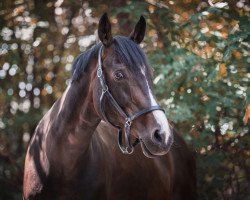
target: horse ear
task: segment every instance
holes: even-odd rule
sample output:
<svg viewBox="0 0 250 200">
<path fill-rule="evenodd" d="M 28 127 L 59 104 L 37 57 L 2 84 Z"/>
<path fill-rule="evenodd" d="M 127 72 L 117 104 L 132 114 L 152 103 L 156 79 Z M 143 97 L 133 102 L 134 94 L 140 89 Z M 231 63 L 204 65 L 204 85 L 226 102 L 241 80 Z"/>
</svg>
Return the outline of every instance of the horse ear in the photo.
<svg viewBox="0 0 250 200">
<path fill-rule="evenodd" d="M 103 44 L 103 45 L 107 47 L 111 45 L 113 41 L 113 39 L 111 31 L 111 24 L 108 18 L 107 13 L 104 13 L 100 19 L 98 27 L 98 34 L 99 38 Z"/>
<path fill-rule="evenodd" d="M 142 16 L 141 16 L 134 29 L 130 35 L 129 37 L 135 42 L 138 44 L 140 44 L 144 37 L 145 36 L 146 24 L 145 18 Z"/>
</svg>

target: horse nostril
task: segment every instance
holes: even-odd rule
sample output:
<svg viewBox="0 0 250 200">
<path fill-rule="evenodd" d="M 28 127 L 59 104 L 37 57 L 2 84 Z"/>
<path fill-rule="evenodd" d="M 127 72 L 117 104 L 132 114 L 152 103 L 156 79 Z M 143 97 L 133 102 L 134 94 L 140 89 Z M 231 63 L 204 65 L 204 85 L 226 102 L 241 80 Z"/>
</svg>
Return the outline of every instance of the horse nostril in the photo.
<svg viewBox="0 0 250 200">
<path fill-rule="evenodd" d="M 162 142 L 162 138 L 160 134 L 160 131 L 158 130 L 157 129 L 154 133 L 154 138 L 157 140 L 155 141 Z"/>
</svg>

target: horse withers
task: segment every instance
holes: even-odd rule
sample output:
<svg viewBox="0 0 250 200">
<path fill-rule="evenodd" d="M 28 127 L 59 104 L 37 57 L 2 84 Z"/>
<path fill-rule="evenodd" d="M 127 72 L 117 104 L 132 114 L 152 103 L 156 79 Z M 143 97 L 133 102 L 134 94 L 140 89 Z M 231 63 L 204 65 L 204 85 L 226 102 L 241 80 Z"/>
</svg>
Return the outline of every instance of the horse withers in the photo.
<svg viewBox="0 0 250 200">
<path fill-rule="evenodd" d="M 106 13 L 100 19 L 98 33 L 101 43 L 77 57 L 73 65 L 73 73 L 70 85 L 62 95 L 40 121 L 31 140 L 27 153 L 25 162 L 23 196 L 24 200 L 32 199 L 53 200 L 103 199 L 114 200 L 154 199 L 161 200 L 195 200 L 195 161 L 192 153 L 179 135 L 172 131 L 163 110 L 158 104 L 153 93 L 152 72 L 145 55 L 139 45 L 144 37 L 146 26 L 145 18 L 141 17 L 131 34 L 127 37 L 119 36 L 113 37 L 111 33 L 111 25 Z M 178 148 L 171 147 L 174 141 L 178 144 Z"/>
</svg>

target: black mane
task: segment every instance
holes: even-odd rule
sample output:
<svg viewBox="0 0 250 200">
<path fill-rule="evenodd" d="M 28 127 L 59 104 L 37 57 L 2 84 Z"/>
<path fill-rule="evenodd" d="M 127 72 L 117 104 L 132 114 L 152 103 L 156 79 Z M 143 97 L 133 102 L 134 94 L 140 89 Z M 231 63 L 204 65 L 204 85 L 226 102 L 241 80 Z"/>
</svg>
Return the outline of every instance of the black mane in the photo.
<svg viewBox="0 0 250 200">
<path fill-rule="evenodd" d="M 131 40 L 130 38 L 122 36 L 117 36 L 114 38 L 114 42 L 115 52 L 124 64 L 125 63 L 131 70 L 135 71 L 139 70 L 142 65 L 147 66 L 148 64 L 146 57 L 140 46 Z M 94 56 L 98 54 L 98 50 L 99 50 L 102 44 L 100 43 L 83 53 L 78 56 L 75 60 L 73 64 L 72 71 L 72 81 L 77 80 L 86 69 L 90 61 Z"/>
<path fill-rule="evenodd" d="M 91 59 L 97 54 L 100 47 L 101 47 L 101 42 L 90 49 L 83 53 L 78 56 L 75 60 L 73 64 L 72 71 L 72 81 L 78 80 L 81 76 L 82 74 L 86 69 Z"/>
</svg>

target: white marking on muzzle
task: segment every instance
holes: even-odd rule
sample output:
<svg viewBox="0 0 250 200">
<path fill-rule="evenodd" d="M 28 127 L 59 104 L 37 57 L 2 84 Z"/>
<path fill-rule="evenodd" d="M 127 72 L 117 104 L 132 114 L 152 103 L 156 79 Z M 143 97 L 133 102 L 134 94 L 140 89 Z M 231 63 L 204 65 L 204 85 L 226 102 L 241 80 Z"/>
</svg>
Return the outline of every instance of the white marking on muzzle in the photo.
<svg viewBox="0 0 250 200">
<path fill-rule="evenodd" d="M 165 139 L 165 143 L 167 143 L 169 138 L 171 134 L 170 127 L 169 128 L 169 123 L 163 111 L 159 110 L 154 110 L 156 111 L 152 111 L 152 112 L 157 123 L 161 126 L 162 130 L 161 131 L 165 132 L 166 136 Z M 149 86 L 148 82 L 146 78 L 145 72 L 142 68 L 141 71 L 144 76 L 146 81 L 146 85 L 147 87 L 150 100 L 150 102 L 151 106 L 155 106 L 158 105 L 155 99 Z"/>
</svg>

